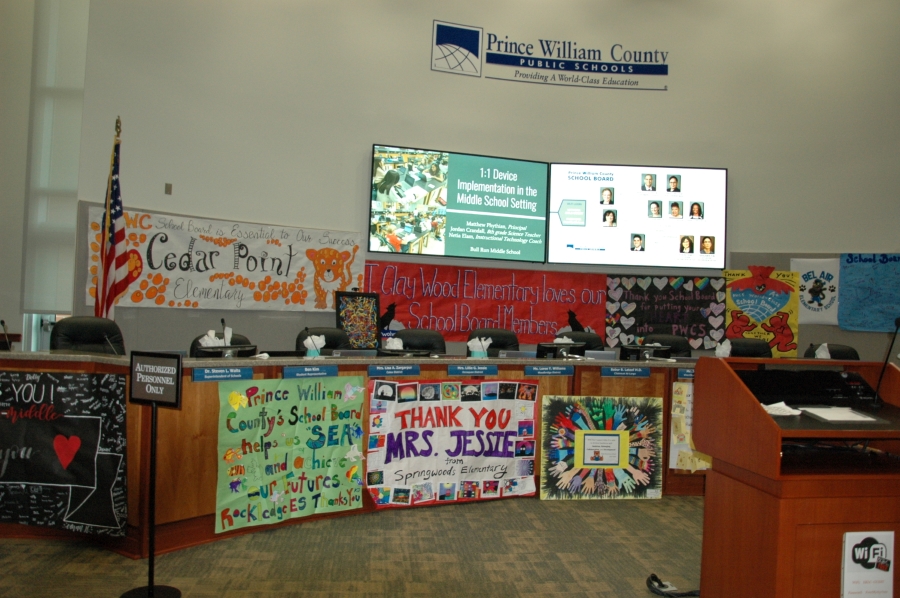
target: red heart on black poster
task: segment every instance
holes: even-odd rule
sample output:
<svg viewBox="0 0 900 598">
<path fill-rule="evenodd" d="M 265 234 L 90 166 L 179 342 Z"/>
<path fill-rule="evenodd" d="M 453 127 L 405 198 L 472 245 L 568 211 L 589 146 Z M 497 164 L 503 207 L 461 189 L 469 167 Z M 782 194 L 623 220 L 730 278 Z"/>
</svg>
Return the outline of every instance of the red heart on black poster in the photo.
<svg viewBox="0 0 900 598">
<path fill-rule="evenodd" d="M 62 435 L 57 435 L 54 439 L 53 444 L 55 451 L 60 462 L 64 469 L 71 463 L 81 445 L 81 438 L 74 436 L 67 438 Z"/>
</svg>

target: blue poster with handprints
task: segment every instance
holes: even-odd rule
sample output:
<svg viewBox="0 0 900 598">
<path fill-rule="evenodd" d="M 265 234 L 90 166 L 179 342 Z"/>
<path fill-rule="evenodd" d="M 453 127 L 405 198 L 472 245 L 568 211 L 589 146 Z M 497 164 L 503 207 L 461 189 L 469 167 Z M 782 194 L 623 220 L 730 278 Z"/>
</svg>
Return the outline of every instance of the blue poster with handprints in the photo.
<svg viewBox="0 0 900 598">
<path fill-rule="evenodd" d="M 884 332 L 894 332 L 894 319 L 900 315 L 900 254 L 867 254 L 849 253 L 841 255 L 840 266 L 840 278 L 841 282 L 838 318 L 839 327 L 846 330 Z"/>
</svg>

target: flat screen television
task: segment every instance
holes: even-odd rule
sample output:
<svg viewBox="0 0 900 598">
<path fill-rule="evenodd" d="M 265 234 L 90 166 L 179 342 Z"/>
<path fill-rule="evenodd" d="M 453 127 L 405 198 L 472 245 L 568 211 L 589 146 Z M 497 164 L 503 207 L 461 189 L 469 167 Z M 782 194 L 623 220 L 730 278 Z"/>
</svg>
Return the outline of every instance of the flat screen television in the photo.
<svg viewBox="0 0 900 598">
<path fill-rule="evenodd" d="M 554 263 L 723 269 L 725 265 L 727 169 L 656 166 L 550 164 L 550 202 L 548 224 L 548 263 Z"/>
<path fill-rule="evenodd" d="M 373 149 L 373 163 L 370 212 L 369 251 L 377 253 L 398 253 L 469 258 L 483 258 L 529 262 L 544 262 L 546 254 L 548 163 L 422 149 L 375 145 Z"/>
</svg>

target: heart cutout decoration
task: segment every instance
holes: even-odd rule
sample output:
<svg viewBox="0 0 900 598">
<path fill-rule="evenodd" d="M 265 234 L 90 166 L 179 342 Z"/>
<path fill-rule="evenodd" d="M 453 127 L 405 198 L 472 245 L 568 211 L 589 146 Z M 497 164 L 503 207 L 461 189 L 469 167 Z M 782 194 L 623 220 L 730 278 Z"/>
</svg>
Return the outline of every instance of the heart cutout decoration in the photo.
<svg viewBox="0 0 900 598">
<path fill-rule="evenodd" d="M 621 283 L 628 291 L 635 285 L 636 281 L 636 277 L 626 277 L 621 279 Z"/>
<path fill-rule="evenodd" d="M 54 437 L 53 445 L 54 449 L 63 469 L 67 468 L 74 458 L 81 445 L 81 439 L 77 436 L 66 437 L 62 435 L 58 435 Z"/>
</svg>

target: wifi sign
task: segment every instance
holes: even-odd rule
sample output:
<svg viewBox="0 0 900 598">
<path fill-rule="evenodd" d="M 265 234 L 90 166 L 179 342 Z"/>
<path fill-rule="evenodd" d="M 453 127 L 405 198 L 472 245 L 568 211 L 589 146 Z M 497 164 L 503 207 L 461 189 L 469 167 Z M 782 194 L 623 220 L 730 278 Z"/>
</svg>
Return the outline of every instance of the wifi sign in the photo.
<svg viewBox="0 0 900 598">
<path fill-rule="evenodd" d="M 866 569 L 874 569 L 879 559 L 884 560 L 887 556 L 887 548 L 884 544 L 880 543 L 874 538 L 867 537 L 859 543 L 853 546 L 852 553 L 852 557 L 853 561 Z"/>
</svg>

